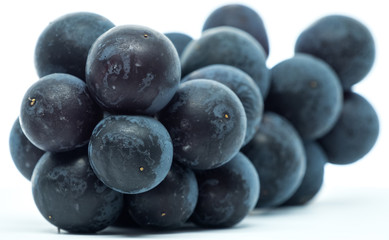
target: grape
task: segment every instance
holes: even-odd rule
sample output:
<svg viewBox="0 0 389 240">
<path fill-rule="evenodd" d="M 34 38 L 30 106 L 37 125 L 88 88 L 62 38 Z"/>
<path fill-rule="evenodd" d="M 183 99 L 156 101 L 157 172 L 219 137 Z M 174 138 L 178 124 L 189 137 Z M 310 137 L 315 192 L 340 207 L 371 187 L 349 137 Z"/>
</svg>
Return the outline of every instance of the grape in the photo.
<svg viewBox="0 0 389 240">
<path fill-rule="evenodd" d="M 258 200 L 260 188 L 258 173 L 253 165 L 246 156 L 241 153 L 237 153 L 228 163 L 220 167 L 210 170 L 196 171 L 196 176 L 199 187 L 199 196 L 197 205 L 191 219 L 196 224 L 205 227 L 219 228 L 231 227 L 242 221 L 255 206 Z"/>
<path fill-rule="evenodd" d="M 319 19 L 299 35 L 295 45 L 295 51 L 305 53 L 311 54 L 326 61 L 335 71 L 339 77 L 344 90 L 348 90 L 356 83 L 361 81 L 367 74 L 373 65 L 375 56 L 375 45 L 374 40 L 369 30 L 360 22 L 350 17 L 341 15 L 330 15 Z"/>
<path fill-rule="evenodd" d="M 165 179 L 156 187 L 144 193 L 136 194 L 131 194 L 125 195 L 125 202 L 128 208 L 130 215 L 140 226 L 144 227 L 162 229 L 169 229 L 181 227 L 189 218 L 192 214 L 196 205 L 198 197 L 198 187 L 195 175 L 191 170 L 174 163 Z"/>
<path fill-rule="evenodd" d="M 58 228 L 74 233 L 93 233 L 102 230 L 110 225 L 116 220 L 120 213 L 123 206 L 123 195 L 105 186 L 95 175 L 90 167 L 86 148 L 82 148 L 74 151 L 63 153 L 52 153 L 48 152 L 44 154 L 37 164 L 32 177 L 32 187 L 33 197 L 37 207 L 40 212 L 45 219 Z"/>
<path fill-rule="evenodd" d="M 189 36 L 183 33 L 177 32 L 168 32 L 170 33 L 165 33 L 165 36 L 169 38 L 172 42 L 176 49 L 179 56 L 181 56 L 182 53 L 185 48 L 188 44 L 189 42 L 193 40 L 192 37 Z"/>
<path fill-rule="evenodd" d="M 267 110 L 275 112 L 287 118 L 293 125 L 303 139 L 311 140 L 319 138 L 329 131 L 334 125 L 340 113 L 343 99 L 342 94 L 342 88 L 335 73 L 324 61 L 306 54 L 298 54 L 293 57 L 282 61 L 271 69 L 271 86 L 267 100 L 265 104 Z"/>
<path fill-rule="evenodd" d="M 124 25 L 115 27 L 111 29 L 98 38 L 91 48 L 87 59 L 86 68 L 86 82 L 90 90 L 92 95 L 99 105 L 106 111 L 118 114 L 143 114 L 152 115 L 160 110 L 170 101 L 178 87 L 181 78 L 180 61 L 178 54 L 171 41 L 164 35 L 152 29 L 146 27 L 134 25 Z"/>
<path fill-rule="evenodd" d="M 294 194 L 285 202 L 281 205 L 288 206 L 296 206 L 306 204 L 309 202 L 317 195 L 321 188 L 323 183 L 325 165 L 328 161 L 326 156 L 322 148 L 317 142 L 313 141 L 304 141 L 304 147 L 306 155 L 306 168 L 304 176 L 302 181 L 300 185 Z"/>
<path fill-rule="evenodd" d="M 260 122 L 262 117 L 264 105 L 263 104 L 263 99 L 258 87 L 249 75 L 242 71 L 237 68 L 231 66 L 220 64 L 216 64 L 214 65 L 210 65 L 199 69 L 187 75 L 182 81 L 183 82 L 194 79 L 211 79 L 219 82 L 225 85 L 231 89 L 238 97 L 242 103 L 244 107 L 247 119 L 247 128 L 245 138 L 243 145 L 247 144 L 251 140 L 254 135 L 256 131 L 257 126 Z"/>
<path fill-rule="evenodd" d="M 306 167 L 306 161 L 303 143 L 297 132 L 291 123 L 281 116 L 275 113 L 269 112 L 265 112 L 258 130 L 253 139 L 241 150 L 251 161 L 257 170 L 260 177 L 260 186 L 261 190 L 259 199 L 256 208 L 269 208 L 278 206 L 290 198 L 297 189 L 302 181 Z"/>
<path fill-rule="evenodd" d="M 262 19 L 256 11 L 249 7 L 241 4 L 229 4 L 220 7 L 213 11 L 207 18 L 203 26 L 203 31 L 212 28 L 220 26 L 229 26 L 238 28 L 245 31 L 253 36 L 262 46 L 267 57 L 269 54 L 269 46 L 268 39 L 265 27 Z"/>
<path fill-rule="evenodd" d="M 199 39 L 191 41 L 181 55 L 182 73 L 184 76 L 202 67 L 214 64 L 224 64 L 233 66 L 238 68 L 250 75 L 258 86 L 264 98 L 267 96 L 268 89 L 270 85 L 270 78 L 269 71 L 266 65 L 266 59 L 264 51 L 261 45 L 249 34 L 237 28 L 224 26 L 226 27 L 218 27 L 206 30 Z"/>
<path fill-rule="evenodd" d="M 379 120 L 376 112 L 372 105 L 362 96 L 354 92 L 346 92 L 344 95 L 344 104 L 339 118 L 335 125 L 330 132 L 318 140 L 325 152 L 330 163 L 337 164 L 350 164 L 359 160 L 367 154 L 372 149 L 376 142 L 379 134 Z"/>
<path fill-rule="evenodd" d="M 239 150 L 243 143 L 246 132 L 246 118 L 243 106 L 238 97 L 226 86 L 213 80 L 204 80 L 198 79 L 182 83 L 176 94 L 166 108 L 159 113 L 158 118 L 162 122 L 169 132 L 172 138 L 174 150 L 174 160 L 192 169 L 208 169 L 217 167 L 222 165 L 229 161 Z"/>
<path fill-rule="evenodd" d="M 38 210 L 49 223 L 70 233 L 83 234 L 96 233 L 108 227 L 143 228 L 150 230 L 173 230 L 187 226 L 205 228 L 229 228 L 237 225 L 256 208 L 272 208 L 288 206 L 301 206 L 310 202 L 317 196 L 323 184 L 326 163 L 347 164 L 358 161 L 370 151 L 378 138 L 379 122 L 374 108 L 366 99 L 352 91 L 352 87 L 366 76 L 372 67 L 375 56 L 374 38 L 366 27 L 355 19 L 340 15 L 331 15 L 321 18 L 300 34 L 295 44 L 295 55 L 268 69 L 266 62 L 269 55 L 269 41 L 263 21 L 255 10 L 242 4 L 227 4 L 215 9 L 204 22 L 201 36 L 197 40 L 181 32 L 161 33 L 148 27 L 139 25 L 115 25 L 103 16 L 87 12 L 78 12 L 64 15 L 49 24 L 39 37 L 35 49 L 35 66 L 40 79 L 27 90 L 22 100 L 19 118 L 15 121 L 9 136 L 9 147 L 14 164 L 24 177 L 31 180 L 33 197 Z"/>
<path fill-rule="evenodd" d="M 113 23 L 104 17 L 94 13 L 86 12 L 77 12 L 73 13 L 67 14 L 51 22 L 41 34 L 37 42 L 35 50 L 35 65 L 39 78 L 54 73 L 67 73 L 76 76 L 85 81 L 85 68 L 88 52 L 94 41 L 102 34 L 114 26 Z"/>
<path fill-rule="evenodd" d="M 89 145 L 89 156 L 92 168 L 100 180 L 113 189 L 122 193 L 133 194 L 145 192 L 157 186 L 167 175 L 172 163 L 173 153 L 172 141 L 167 131 L 162 124 L 153 118 L 144 116 L 113 115 L 103 119 L 96 127 L 92 134 Z"/>
<path fill-rule="evenodd" d="M 19 171 L 26 179 L 30 180 L 34 169 L 37 163 L 40 158 L 45 152 L 38 148 L 29 141 L 24 134 L 22 130 L 20 125 L 19 118 L 17 118 L 13 125 L 10 133 L 9 142 L 10 151 L 12 159 L 16 167 Z"/>
<path fill-rule="evenodd" d="M 86 83 L 74 76 L 68 74 L 58 73 L 54 73 L 43 77 L 29 88 L 25 94 L 22 101 L 20 113 L 20 123 L 23 131 L 26 136 L 34 145 L 43 150 L 52 152 L 69 151 L 87 144 L 94 128 L 102 117 L 102 112 L 93 101 L 86 87 Z"/>
</svg>

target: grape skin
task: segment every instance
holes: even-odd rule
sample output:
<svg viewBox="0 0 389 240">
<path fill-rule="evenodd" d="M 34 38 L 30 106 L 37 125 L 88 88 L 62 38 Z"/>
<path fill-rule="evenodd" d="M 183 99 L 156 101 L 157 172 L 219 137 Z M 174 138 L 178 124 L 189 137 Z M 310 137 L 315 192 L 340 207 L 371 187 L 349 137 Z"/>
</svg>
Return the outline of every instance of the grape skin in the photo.
<svg viewBox="0 0 389 240">
<path fill-rule="evenodd" d="M 244 107 L 247 119 L 247 126 L 245 138 L 243 145 L 247 144 L 253 137 L 257 129 L 257 125 L 261 122 L 264 107 L 263 98 L 258 87 L 249 75 L 237 68 L 228 65 L 218 64 L 214 64 L 199 69 L 185 76 L 181 82 L 196 79 L 209 79 L 217 81 L 227 86 L 238 96 Z"/>
<path fill-rule="evenodd" d="M 220 167 L 208 170 L 198 171 L 195 172 L 199 187 L 199 199 L 191 219 L 194 223 L 202 227 L 217 228 L 225 228 L 234 226 L 244 219 L 251 210 L 253 210 L 258 200 L 260 189 L 260 178 L 255 168 L 248 158 L 243 154 L 239 152 L 226 164 Z"/>
<path fill-rule="evenodd" d="M 153 115 L 162 109 L 171 99 L 177 90 L 181 77 L 180 60 L 177 52 L 173 44 L 164 34 L 147 27 L 135 25 L 124 25 L 114 27 L 98 38 L 92 46 L 88 55 L 86 66 L 86 83 L 93 97 L 100 107 L 109 112 L 116 114 L 135 115 L 139 114 L 144 115 Z"/>
<path fill-rule="evenodd" d="M 213 80 L 196 79 L 182 83 L 176 94 L 166 108 L 158 114 L 158 119 L 162 122 L 169 132 L 172 138 L 174 149 L 174 160 L 192 169 L 208 169 L 217 167 L 227 163 L 238 152 L 243 143 L 246 132 L 246 123 L 247 121 L 243 106 L 238 97 L 229 88 L 222 84 Z"/>
<path fill-rule="evenodd" d="M 363 158 L 374 146 L 378 138 L 380 125 L 378 116 L 374 108 L 364 97 L 357 93 L 353 92 L 345 92 L 344 97 L 344 102 L 340 116 L 334 127 L 324 136 L 317 140 L 323 148 L 327 156 L 330 163 L 344 165 L 353 163 Z"/>
<path fill-rule="evenodd" d="M 296 191 L 287 201 L 282 204 L 282 206 L 300 206 L 311 202 L 314 198 L 320 191 L 324 181 L 325 165 L 328 161 L 327 157 L 324 151 L 320 145 L 315 141 L 305 141 L 304 146 L 306 157 L 306 168 L 304 176 L 302 181 L 300 185 Z"/>
<path fill-rule="evenodd" d="M 129 194 L 125 195 L 125 203 L 130 216 L 141 226 L 146 228 L 163 229 L 169 229 L 178 228 L 185 224 L 194 211 L 198 197 L 198 187 L 195 175 L 192 170 L 173 163 L 172 167 L 164 180 L 159 185 L 147 192 L 138 194 Z"/>
<path fill-rule="evenodd" d="M 317 57 L 325 61 L 334 69 L 340 80 L 344 90 L 350 90 L 353 85 L 361 81 L 369 72 L 373 65 L 375 57 L 375 43 L 372 35 L 367 27 L 357 20 L 348 16 L 340 15 L 329 15 L 319 19 L 300 34 L 295 44 L 295 52 L 306 53 Z"/>
<path fill-rule="evenodd" d="M 189 43 L 181 55 L 182 75 L 184 77 L 188 74 L 202 67 L 214 64 L 224 64 L 233 66 L 238 68 L 250 75 L 258 86 L 263 97 L 266 98 L 270 84 L 270 75 L 269 70 L 266 65 L 266 59 L 264 51 L 261 45 L 249 34 L 237 28 L 225 26 L 221 26 L 204 31 L 201 37 Z"/>
<path fill-rule="evenodd" d="M 172 42 L 176 49 L 179 56 L 181 56 L 182 53 L 185 48 L 193 39 L 193 38 L 186 34 L 178 32 L 167 32 L 169 33 L 165 33 L 165 36 L 169 38 Z"/>
<path fill-rule="evenodd" d="M 10 133 L 9 142 L 9 146 L 12 159 L 16 167 L 19 171 L 26 179 L 30 181 L 34 169 L 38 161 L 45 152 L 38 148 L 29 141 L 23 132 L 20 125 L 19 118 L 17 118 L 13 125 Z"/>
<path fill-rule="evenodd" d="M 265 51 L 266 57 L 269 55 L 269 45 L 268 38 L 264 24 L 262 19 L 257 12 L 253 9 L 247 6 L 240 4 L 227 4 L 216 9 L 209 15 L 204 23 L 203 27 L 203 31 L 212 28 L 220 26 L 229 26 L 238 28 L 247 32 L 253 36 L 261 45 Z"/>
<path fill-rule="evenodd" d="M 254 137 L 241 151 L 248 157 L 255 167 L 260 177 L 261 190 L 259 199 L 256 208 L 272 208 L 280 205 L 293 195 L 301 183 L 306 169 L 306 158 L 303 143 L 301 138 L 291 123 L 281 116 L 272 112 L 265 112 L 263 119 Z"/>
<path fill-rule="evenodd" d="M 73 233 L 94 233 L 102 230 L 115 222 L 119 215 L 123 206 L 123 195 L 105 186 L 96 176 L 90 166 L 86 147 L 65 153 L 45 153 L 39 161 L 34 170 L 32 178 L 32 192 L 35 203 L 42 216 L 49 222 L 60 229 Z"/>
<path fill-rule="evenodd" d="M 323 61 L 310 55 L 304 54 L 296 54 L 296 55 L 277 64 L 271 70 L 271 86 L 268 97 L 265 104 L 266 109 L 278 113 L 290 121 L 299 133 L 302 138 L 308 140 L 314 140 L 326 134 L 334 125 L 339 116 L 342 107 L 343 101 L 342 87 L 337 76 L 330 66 Z"/>
<path fill-rule="evenodd" d="M 144 116 L 113 115 L 103 119 L 96 127 L 93 132 L 89 144 L 88 151 L 91 165 L 98 178 L 108 186 L 117 191 L 127 194 L 136 194 L 145 192 L 157 186 L 167 175 L 171 166 L 173 157 L 173 150 L 172 141 L 165 127 L 159 122 L 153 118 Z"/>
<path fill-rule="evenodd" d="M 34 55 L 35 65 L 39 78 L 54 73 L 67 73 L 75 76 L 85 81 L 85 68 L 88 52 L 95 40 L 102 34 L 114 26 L 114 24 L 103 16 L 94 13 L 86 12 L 76 12 L 61 16 L 50 23 L 40 35 L 36 45 Z"/>
<path fill-rule="evenodd" d="M 72 75 L 61 73 L 54 73 L 43 77 L 28 89 L 23 98 L 20 111 L 20 123 L 23 131 L 27 138 L 36 146 L 44 151 L 57 152 L 69 151 L 86 145 L 95 126 L 102 118 L 102 112 L 95 103 L 91 97 L 85 83 L 80 79 Z"/>
</svg>

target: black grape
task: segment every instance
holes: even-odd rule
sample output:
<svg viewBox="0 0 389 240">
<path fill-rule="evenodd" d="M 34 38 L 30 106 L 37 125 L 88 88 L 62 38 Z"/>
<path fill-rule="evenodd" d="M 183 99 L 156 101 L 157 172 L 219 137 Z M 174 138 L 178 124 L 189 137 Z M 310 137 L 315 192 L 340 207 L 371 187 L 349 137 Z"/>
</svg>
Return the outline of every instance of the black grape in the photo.
<svg viewBox="0 0 389 240">
<path fill-rule="evenodd" d="M 125 228 L 116 230 L 148 233 L 193 228 L 229 228 L 238 225 L 255 208 L 268 210 L 289 206 L 301 206 L 311 202 L 322 189 L 326 164 L 350 164 L 362 159 L 373 147 L 378 139 L 380 124 L 376 111 L 366 99 L 352 90 L 353 86 L 367 76 L 375 60 L 375 42 L 368 28 L 355 19 L 341 15 L 329 15 L 319 19 L 301 33 L 296 41 L 293 56 L 268 69 L 269 41 L 264 23 L 259 13 L 247 5 L 236 3 L 221 5 L 209 14 L 203 23 L 202 34 L 196 39 L 181 32 L 162 33 L 148 27 L 139 25 L 115 25 L 103 16 L 88 12 L 75 12 L 61 16 L 49 24 L 40 35 L 35 47 L 34 58 L 35 67 L 40 79 L 27 90 L 22 100 L 18 119 L 14 122 L 9 137 L 9 146 L 12 159 L 16 167 L 24 177 L 31 181 L 34 202 L 44 218 L 58 229 L 73 234 L 93 234 L 109 227 Z"/>
<path fill-rule="evenodd" d="M 169 38 L 172 42 L 176 49 L 179 56 L 181 56 L 182 53 L 185 48 L 188 44 L 190 42 L 194 39 L 188 35 L 183 33 L 177 32 L 168 32 L 170 33 L 165 33 L 165 36 Z"/>
<path fill-rule="evenodd" d="M 229 26 L 238 28 L 247 32 L 253 36 L 262 46 L 267 56 L 269 55 L 269 45 L 268 38 L 264 24 L 262 19 L 256 11 L 249 7 L 241 4 L 229 4 L 220 7 L 214 10 L 207 18 L 203 26 L 203 31 L 212 28 L 220 26 Z"/>
<path fill-rule="evenodd" d="M 269 70 L 266 65 L 266 60 L 265 53 L 261 45 L 249 34 L 239 29 L 232 27 L 225 26 L 223 27 L 218 27 L 206 30 L 199 39 L 194 40 L 190 42 L 181 55 L 182 73 L 184 76 L 202 67 L 214 64 L 224 64 L 236 67 L 242 70 L 251 76 L 258 86 L 264 98 L 267 96 L 268 89 L 270 86 L 270 77 Z"/>
<path fill-rule="evenodd" d="M 247 129 L 245 139 L 243 145 L 247 144 L 253 137 L 260 122 L 262 117 L 263 111 L 264 106 L 262 96 L 258 87 L 250 76 L 244 72 L 237 68 L 231 66 L 219 64 L 211 65 L 199 69 L 187 75 L 182 81 L 183 82 L 190 80 L 197 79 L 211 79 L 219 82 L 225 85 L 231 89 L 238 97 L 241 101 L 244 107 L 247 119 Z"/>
<path fill-rule="evenodd" d="M 169 229 L 181 227 L 187 221 L 194 211 L 198 197 L 198 187 L 195 175 L 192 170 L 180 166 L 180 165 L 173 163 L 172 167 L 164 180 L 159 185 L 147 192 L 138 194 L 131 194 L 125 195 L 125 202 L 128 211 L 133 220 L 143 227 L 161 229 Z"/>
<path fill-rule="evenodd" d="M 229 161 L 239 150 L 243 143 L 246 132 L 246 117 L 243 106 L 238 97 L 229 88 L 222 84 L 213 80 L 192 80 L 181 84 L 176 94 L 166 108 L 159 113 L 158 118 L 162 122 L 169 132 L 172 138 L 174 149 L 174 159 L 184 165 L 193 169 L 208 169 L 217 167 Z"/>
<path fill-rule="evenodd" d="M 214 228 L 222 228 L 231 227 L 237 224 L 243 220 L 255 206 L 258 200 L 260 189 L 260 183 L 257 171 L 253 165 L 247 157 L 239 152 L 230 162 L 220 167 L 209 170 L 195 172 L 199 187 L 199 198 L 194 212 L 191 217 L 191 221 L 200 226 Z"/>
<path fill-rule="evenodd" d="M 328 134 L 319 139 L 319 142 L 323 148 L 327 156 L 330 163 L 337 164 L 350 164 L 359 160 L 367 154 L 372 149 L 376 142 L 379 134 L 379 120 L 376 112 L 372 105 L 362 96 L 354 92 L 346 92 L 344 95 L 344 104 L 338 121 Z"/>
<path fill-rule="evenodd" d="M 268 97 L 265 104 L 267 110 L 275 112 L 287 118 L 293 125 L 299 133 L 302 138 L 311 140 L 319 138 L 329 131 L 334 125 L 340 113 L 343 99 L 342 88 L 336 75 L 332 69 L 324 61 L 306 54 L 297 54 L 293 57 L 285 60 L 274 66 L 271 70 L 271 86 Z"/>
<path fill-rule="evenodd" d="M 20 123 L 23 131 L 26 136 L 34 145 L 43 150 L 52 152 L 69 151 L 87 144 L 93 130 L 96 125 L 102 118 L 102 112 L 94 102 L 87 89 L 85 82 L 74 76 L 68 74 L 58 73 L 54 73 L 43 77 L 28 89 L 23 98 L 20 111 Z"/>
<path fill-rule="evenodd" d="M 375 44 L 372 35 L 367 27 L 357 20 L 347 16 L 337 15 L 330 15 L 319 19 L 301 33 L 296 42 L 295 47 L 296 52 L 308 53 L 324 60 L 334 69 L 338 76 L 344 89 L 348 90 L 356 83 L 361 81 L 369 72 L 373 65 L 375 57 Z"/>
<path fill-rule="evenodd" d="M 306 167 L 306 161 L 303 143 L 300 137 L 292 124 L 280 115 L 270 112 L 265 112 L 258 130 L 253 139 L 241 150 L 251 161 L 257 170 L 260 177 L 260 182 L 261 188 L 259 200 L 257 204 L 257 208 L 269 208 L 278 206 L 290 198 L 297 189 L 302 181 Z"/>
<path fill-rule="evenodd" d="M 54 73 L 67 73 L 76 76 L 85 81 L 85 68 L 88 52 L 94 41 L 102 34 L 114 26 L 113 23 L 104 17 L 97 14 L 86 12 L 78 12 L 67 14 L 51 22 L 41 34 L 37 42 L 35 50 L 35 66 L 38 73 L 39 77 Z"/>
<path fill-rule="evenodd" d="M 105 186 L 95 175 L 90 167 L 86 148 L 82 148 L 74 151 L 63 153 L 45 153 L 39 161 L 33 173 L 32 180 L 32 191 L 34 200 L 37 207 L 40 212 L 45 219 L 58 228 L 74 233 L 93 233 L 102 230 L 115 222 L 121 211 L 123 206 L 123 195 Z"/>
<path fill-rule="evenodd" d="M 324 151 L 318 143 L 314 141 L 304 141 L 304 147 L 306 155 L 306 168 L 304 176 L 302 181 L 300 185 L 296 191 L 287 201 L 282 204 L 284 206 L 295 206 L 307 204 L 309 202 L 318 194 L 323 184 L 324 176 L 325 165 L 328 161 Z"/>
<path fill-rule="evenodd" d="M 173 157 L 173 150 L 172 141 L 165 127 L 159 122 L 153 118 L 143 116 L 113 115 L 103 119 L 96 127 L 93 132 L 89 144 L 89 156 L 92 168 L 100 180 L 113 189 L 122 193 L 133 194 L 145 192 L 157 186 L 167 175 L 171 166 Z"/>
<path fill-rule="evenodd" d="M 125 25 L 115 27 L 100 36 L 92 46 L 87 59 L 86 70 L 86 82 L 94 98 L 103 109 L 109 112 L 119 114 L 143 114 L 152 115 L 159 111 L 170 101 L 178 87 L 181 78 L 180 61 L 178 54 L 173 44 L 165 35 L 147 27 L 134 25 Z"/>
<path fill-rule="evenodd" d="M 45 152 L 38 148 L 29 141 L 26 137 L 22 130 L 20 125 L 19 118 L 17 118 L 13 125 L 10 133 L 9 142 L 10 153 L 13 161 L 16 167 L 19 171 L 26 179 L 30 180 L 34 169 L 38 161 Z"/>
</svg>

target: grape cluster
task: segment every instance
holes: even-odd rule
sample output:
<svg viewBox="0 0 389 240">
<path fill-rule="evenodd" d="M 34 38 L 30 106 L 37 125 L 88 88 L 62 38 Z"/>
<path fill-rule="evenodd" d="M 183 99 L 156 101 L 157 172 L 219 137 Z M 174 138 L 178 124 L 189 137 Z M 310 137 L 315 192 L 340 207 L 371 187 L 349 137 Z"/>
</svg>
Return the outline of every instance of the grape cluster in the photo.
<svg viewBox="0 0 389 240">
<path fill-rule="evenodd" d="M 320 19 L 301 33 L 296 42 L 294 56 L 268 68 L 266 62 L 270 52 L 268 40 L 262 19 L 254 10 L 244 5 L 230 4 L 218 8 L 205 20 L 202 36 L 196 40 L 182 33 L 174 32 L 164 34 L 144 26 L 126 25 L 117 26 L 102 16 L 86 12 L 71 13 L 56 19 L 43 31 L 37 42 L 35 53 L 35 65 L 40 79 L 27 90 L 21 102 L 20 114 L 12 128 L 9 142 L 12 159 L 24 177 L 31 181 L 33 197 L 37 207 L 45 219 L 60 229 L 73 233 L 93 233 L 111 226 L 169 229 L 178 228 L 188 223 L 207 228 L 220 228 L 231 227 L 239 223 L 255 208 L 273 208 L 288 205 L 302 205 L 314 198 L 321 188 L 326 164 L 348 164 L 358 161 L 372 149 L 378 137 L 379 124 L 376 112 L 366 99 L 352 90 L 352 86 L 361 81 L 372 67 L 375 54 L 374 41 L 368 29 L 358 21 L 347 16 L 331 15 Z"/>
</svg>

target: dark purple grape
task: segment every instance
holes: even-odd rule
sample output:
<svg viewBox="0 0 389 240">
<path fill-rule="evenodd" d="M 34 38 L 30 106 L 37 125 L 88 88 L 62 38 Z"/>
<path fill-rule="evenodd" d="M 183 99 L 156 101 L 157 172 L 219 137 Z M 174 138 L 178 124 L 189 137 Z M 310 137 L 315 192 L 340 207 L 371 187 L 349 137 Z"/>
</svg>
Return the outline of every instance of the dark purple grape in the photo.
<svg viewBox="0 0 389 240">
<path fill-rule="evenodd" d="M 195 79 L 209 79 L 214 80 L 223 84 L 230 88 L 238 97 L 242 103 L 247 117 L 247 128 L 244 143 L 243 145 L 247 144 L 253 137 L 261 120 L 263 113 L 263 101 L 262 96 L 258 87 L 249 75 L 237 68 L 231 66 L 219 64 L 211 65 L 199 69 L 187 75 L 182 81 L 183 82 Z"/>
<path fill-rule="evenodd" d="M 38 148 L 29 141 L 24 134 L 22 130 L 20 125 L 19 118 L 17 118 L 13 125 L 10 133 L 9 142 L 10 153 L 13 161 L 16 167 L 19 171 L 26 179 L 30 180 L 34 169 L 38 161 L 45 152 Z"/>
<path fill-rule="evenodd" d="M 342 92 L 342 88 L 336 75 L 332 69 L 322 60 L 306 54 L 298 54 L 293 57 L 283 61 L 276 65 L 271 69 L 271 86 L 268 97 L 265 104 L 267 110 L 275 112 L 287 118 L 293 125 L 303 139 L 311 140 L 319 138 L 329 131 L 334 125 L 340 113 L 343 99 Z"/>
<path fill-rule="evenodd" d="M 361 159 L 372 149 L 376 142 L 379 134 L 379 120 L 376 112 L 372 105 L 362 96 L 354 92 L 345 92 L 344 97 L 344 104 L 339 118 L 337 122 L 330 132 L 318 140 L 325 152 L 330 163 L 337 164 L 351 164 Z"/>
<path fill-rule="evenodd" d="M 310 54 L 322 59 L 332 67 L 338 75 L 344 90 L 348 90 L 355 84 L 362 80 L 369 72 L 373 65 L 375 57 L 375 44 L 372 35 L 367 27 L 357 20 L 347 16 L 337 15 L 329 15 L 318 20 L 301 33 L 296 42 L 295 51 Z"/>
<path fill-rule="evenodd" d="M 243 106 L 238 97 L 226 86 L 218 82 L 211 80 L 192 80 L 181 84 L 176 94 L 166 108 L 160 112 L 158 118 L 162 122 L 169 132 L 172 138 L 174 150 L 174 159 L 187 167 L 194 169 L 208 169 L 217 167 L 222 165 L 229 161 L 238 152 L 243 143 L 246 132 L 246 117 Z"/>
<path fill-rule="evenodd" d="M 118 218 L 123 206 L 123 195 L 105 186 L 95 175 L 90 167 L 86 148 L 82 148 L 74 151 L 63 153 L 45 153 L 39 161 L 33 173 L 32 180 L 32 190 L 35 203 L 42 216 L 53 225 L 61 229 L 74 233 L 93 233 L 102 230 L 112 224 Z"/>
<path fill-rule="evenodd" d="M 287 201 L 282 204 L 284 206 L 294 206 L 307 204 L 309 202 L 318 194 L 322 186 L 323 182 L 325 166 L 328 160 L 323 150 L 319 144 L 313 141 L 307 141 L 303 143 L 306 155 L 306 168 L 304 176 L 302 181 L 300 185 L 296 191 Z"/>
<path fill-rule="evenodd" d="M 87 144 L 93 130 L 96 125 L 102 118 L 102 112 L 91 98 L 86 86 L 85 82 L 74 76 L 67 74 L 58 73 L 45 76 L 35 83 L 28 89 L 23 98 L 20 113 L 20 123 L 23 131 L 26 136 L 34 145 L 43 150 L 52 152 L 69 151 Z"/>
<path fill-rule="evenodd" d="M 270 77 L 269 70 L 266 65 L 266 59 L 264 51 L 261 45 L 249 34 L 239 29 L 232 27 L 225 26 L 223 27 L 218 27 L 206 30 L 199 39 L 191 41 L 181 55 L 182 73 L 184 76 L 200 68 L 214 64 L 224 64 L 233 66 L 238 68 L 250 75 L 258 86 L 264 98 L 267 96 L 268 89 L 270 86 Z"/>
<path fill-rule="evenodd" d="M 300 185 L 302 181 L 306 167 L 306 161 L 303 143 L 297 132 L 288 120 L 277 114 L 270 112 L 265 112 L 258 130 L 253 139 L 241 150 L 251 161 L 257 170 L 260 177 L 260 185 L 261 190 L 259 200 L 257 204 L 257 208 L 269 208 L 278 206 L 290 198 Z"/>
<path fill-rule="evenodd" d="M 94 13 L 84 12 L 73 13 L 67 14 L 51 22 L 40 35 L 35 50 L 35 66 L 38 73 L 39 77 L 54 73 L 67 73 L 76 76 L 85 81 L 85 68 L 88 52 L 94 41 L 102 34 L 114 26 L 112 22 L 102 16 Z"/>
<path fill-rule="evenodd" d="M 159 184 L 167 175 L 171 166 L 173 157 L 173 150 L 172 141 L 165 127 L 159 122 L 153 118 L 142 116 L 129 116 L 125 115 L 117 116 L 113 115 L 103 119 L 96 127 L 92 134 L 89 145 L 89 156 L 92 167 L 98 178 L 108 186 L 115 190 L 123 193 L 132 194 L 141 193 L 150 190 Z"/>
<path fill-rule="evenodd" d="M 159 185 L 147 192 L 138 194 L 131 194 L 125 195 L 125 203 L 132 219 L 143 227 L 161 229 L 169 229 L 181 227 L 189 218 L 192 214 L 196 205 L 198 197 L 198 187 L 195 175 L 190 169 L 182 167 L 177 164 L 173 163 L 172 167 L 164 180 Z"/>
<path fill-rule="evenodd" d="M 240 4 L 229 4 L 220 7 L 214 10 L 207 18 L 205 22 L 203 27 L 203 31 L 212 28 L 222 26 L 229 26 L 238 28 L 247 32 L 253 36 L 262 46 L 267 56 L 269 55 L 269 44 L 267 35 L 265 27 L 262 19 L 257 12 L 253 9 L 247 6 Z"/>
<path fill-rule="evenodd" d="M 172 42 L 176 49 L 179 56 L 181 56 L 182 53 L 185 48 L 193 39 L 188 35 L 183 33 L 177 32 L 167 32 L 169 33 L 165 33 L 165 36 L 169 38 Z"/>
<path fill-rule="evenodd" d="M 205 227 L 218 228 L 232 227 L 243 220 L 255 206 L 258 200 L 260 188 L 258 173 L 253 165 L 247 157 L 239 152 L 230 162 L 220 167 L 209 170 L 195 172 L 199 187 L 199 198 L 194 212 L 191 219 L 195 224 Z"/>
<path fill-rule="evenodd" d="M 145 114 L 152 115 L 159 111 L 170 101 L 178 87 L 181 77 L 180 60 L 176 50 L 172 43 L 165 35 L 154 30 L 146 27 L 134 25 L 115 26 L 97 39 L 91 48 L 88 57 L 86 67 L 86 81 L 92 95 L 101 107 L 106 111 L 118 114 Z"/>
</svg>

